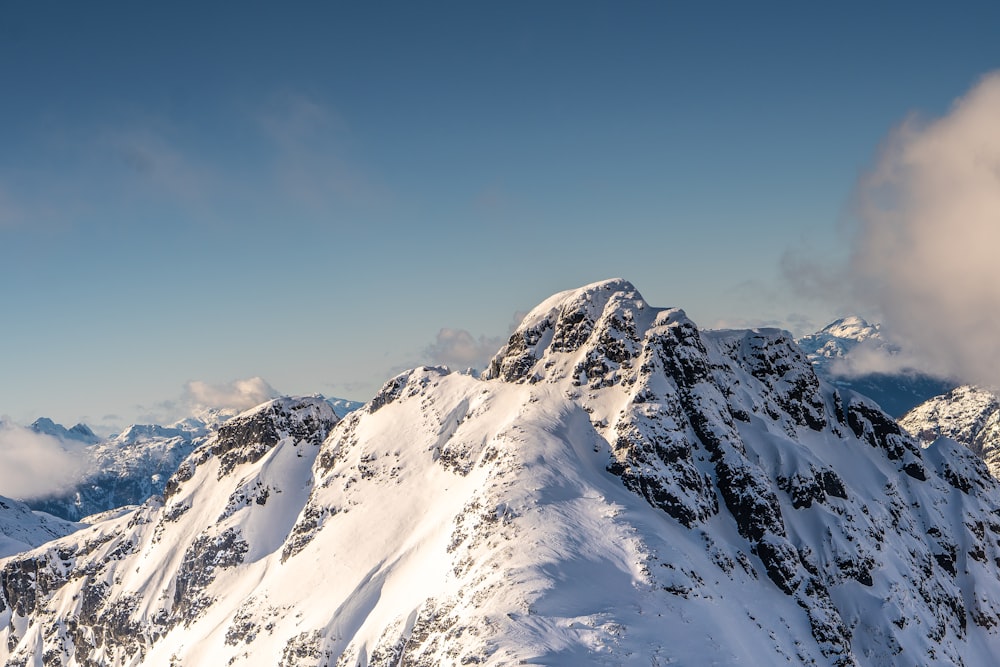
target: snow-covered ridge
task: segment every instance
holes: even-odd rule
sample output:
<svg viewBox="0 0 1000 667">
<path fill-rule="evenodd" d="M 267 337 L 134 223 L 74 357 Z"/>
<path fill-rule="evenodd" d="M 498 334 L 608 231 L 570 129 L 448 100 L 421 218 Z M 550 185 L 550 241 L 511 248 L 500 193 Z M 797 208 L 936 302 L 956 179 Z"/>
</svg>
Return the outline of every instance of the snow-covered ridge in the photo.
<svg viewBox="0 0 1000 667">
<path fill-rule="evenodd" d="M 190 453 L 216 433 L 219 427 L 243 411 L 227 408 L 202 408 L 192 415 L 170 425 L 150 424 L 132 424 L 110 438 L 100 439 L 87 425 L 79 424 L 69 429 L 46 418 L 37 419 L 30 428 L 36 432 L 51 435 L 69 444 L 83 444 L 87 446 L 80 451 L 86 463 L 77 482 L 60 492 L 25 500 L 32 508 L 50 513 L 68 520 L 79 521 L 91 514 L 107 512 L 122 506 L 140 504 L 152 496 L 162 494 L 167 480 Z M 361 407 L 361 402 L 317 396 L 331 405 L 340 418 Z"/>
<path fill-rule="evenodd" d="M 994 476 L 1000 476 L 1000 401 L 994 392 L 964 384 L 945 394 L 935 397 L 916 407 L 900 419 L 900 425 L 927 447 L 940 437 L 950 438 L 964 445 L 985 461 Z"/>
<path fill-rule="evenodd" d="M 33 511 L 26 505 L 19 501 L 0 496 L 0 558 L 26 551 L 59 537 L 67 535 L 79 529 L 81 525 L 66 521 L 42 512 Z"/>
<path fill-rule="evenodd" d="M 869 400 L 822 382 L 788 334 L 777 330 L 702 332 L 679 308 L 653 308 L 625 281 L 613 279 L 556 295 L 528 314 L 481 379 L 436 368 L 416 368 L 389 380 L 367 407 L 337 421 L 326 404 L 305 398 L 273 403 L 238 418 L 194 451 L 171 479 L 164 498 L 0 564 L 0 655 L 11 664 L 83 665 L 186 664 L 354 666 L 741 664 L 885 665 L 890 664 L 988 665 L 1000 647 L 1000 525 L 995 516 L 1000 485 L 971 452 L 945 439 L 924 450 Z"/>
</svg>

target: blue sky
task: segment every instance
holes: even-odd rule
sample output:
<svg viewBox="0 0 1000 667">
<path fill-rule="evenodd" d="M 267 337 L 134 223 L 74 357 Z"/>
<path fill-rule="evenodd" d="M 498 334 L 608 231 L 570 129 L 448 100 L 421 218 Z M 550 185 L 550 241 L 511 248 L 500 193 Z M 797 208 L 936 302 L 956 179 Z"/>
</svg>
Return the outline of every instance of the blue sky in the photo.
<svg viewBox="0 0 1000 667">
<path fill-rule="evenodd" d="M 812 253 L 833 261 L 847 254 L 853 189 L 891 129 L 913 113 L 935 117 L 1000 62 L 995 36 L 1000 9 L 991 4 L 757 3 L 264 3 L 66 3 L 4 3 L 0 8 L 0 370 L 0 413 L 22 423 L 44 414 L 60 421 L 111 425 L 170 412 L 194 381 L 218 385 L 259 375 L 279 391 L 367 399 L 392 372 L 420 363 L 465 358 L 451 343 L 487 349 L 506 336 L 516 313 L 563 289 L 618 275 L 630 279 L 654 306 L 680 305 L 702 326 L 775 323 L 803 333 L 852 308 L 853 304 L 795 297 L 780 267 L 786 253 Z"/>
</svg>

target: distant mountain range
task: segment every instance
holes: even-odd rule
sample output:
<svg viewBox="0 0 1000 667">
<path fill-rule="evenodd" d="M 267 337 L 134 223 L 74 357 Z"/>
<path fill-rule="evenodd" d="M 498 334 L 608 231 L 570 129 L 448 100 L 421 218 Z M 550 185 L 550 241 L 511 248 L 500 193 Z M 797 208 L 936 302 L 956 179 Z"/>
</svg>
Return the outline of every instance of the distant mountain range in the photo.
<svg viewBox="0 0 1000 667">
<path fill-rule="evenodd" d="M 833 322 L 818 332 L 799 338 L 797 342 L 813 364 L 818 375 L 836 386 L 856 391 L 873 399 L 889 414 L 898 418 L 917 405 L 933 397 L 947 392 L 957 386 L 954 381 L 937 377 L 913 368 L 903 368 L 899 370 L 867 370 L 876 365 L 871 361 L 891 362 L 901 351 L 898 345 L 885 338 L 879 325 L 874 325 L 857 316 L 850 316 Z M 884 363 L 883 366 L 896 368 L 899 364 Z"/>
<path fill-rule="evenodd" d="M 77 483 L 59 493 L 23 500 L 28 506 L 70 521 L 78 521 L 90 515 L 125 506 L 141 504 L 152 496 L 162 494 L 167 480 L 194 449 L 215 434 L 219 426 L 238 414 L 237 410 L 207 409 L 168 426 L 153 424 L 134 424 L 107 439 L 101 439 L 86 425 L 78 424 L 68 429 L 47 418 L 39 418 L 29 427 L 35 432 L 52 436 L 61 440 L 84 444 L 85 467 Z M 325 399 L 336 413 L 342 416 L 361 407 L 362 403 L 336 398 Z"/>
</svg>

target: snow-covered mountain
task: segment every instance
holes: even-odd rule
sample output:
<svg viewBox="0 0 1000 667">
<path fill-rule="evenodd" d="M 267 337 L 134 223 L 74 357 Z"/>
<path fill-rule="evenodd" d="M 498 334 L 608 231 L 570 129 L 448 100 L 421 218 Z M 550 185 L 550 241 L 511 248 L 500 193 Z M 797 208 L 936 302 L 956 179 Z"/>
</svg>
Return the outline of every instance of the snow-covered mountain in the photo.
<svg viewBox="0 0 1000 667">
<path fill-rule="evenodd" d="M 821 360 L 833 360 L 842 358 L 851 350 L 861 343 L 868 341 L 882 349 L 886 349 L 890 347 L 882 335 L 880 325 L 870 323 L 858 316 L 847 316 L 829 324 L 818 332 L 804 337 L 798 341 L 801 347 L 809 354 L 810 358 L 816 357 Z"/>
<path fill-rule="evenodd" d="M 53 539 L 67 535 L 79 529 L 81 525 L 63 520 L 45 513 L 32 510 L 20 501 L 0 496 L 0 557 L 5 557 L 29 550 Z"/>
<path fill-rule="evenodd" d="M 34 509 L 44 511 L 71 521 L 78 521 L 86 516 L 123 506 L 140 504 L 153 495 L 162 493 L 167 480 L 188 455 L 219 426 L 193 417 L 171 426 L 135 424 L 106 440 L 95 437 L 82 452 L 86 463 L 77 482 L 62 492 L 24 500 Z M 44 424 L 44 432 L 65 439 L 74 439 L 72 433 L 82 425 L 67 429 L 46 419 L 39 419 L 30 427 L 37 431 L 40 423 Z"/>
<path fill-rule="evenodd" d="M 886 338 L 878 324 L 871 324 L 856 315 L 835 320 L 818 332 L 801 337 L 796 341 L 813 364 L 817 375 L 838 387 L 852 390 L 872 398 L 889 414 L 898 417 L 923 401 L 946 392 L 954 387 L 956 383 L 910 368 L 900 368 L 894 361 L 901 351 L 899 346 Z"/>
<path fill-rule="evenodd" d="M 226 408 L 206 408 L 169 426 L 154 424 L 132 424 L 118 434 L 103 440 L 83 423 L 69 429 L 46 418 L 37 419 L 30 428 L 36 432 L 54 436 L 64 441 L 76 441 L 89 445 L 83 452 L 87 462 L 78 482 L 62 492 L 25 500 L 32 508 L 72 521 L 120 507 L 140 504 L 152 496 L 162 494 L 167 480 L 190 453 L 214 434 L 221 425 L 242 411 Z M 363 406 L 359 402 L 336 398 L 324 398 L 340 417 Z"/>
<path fill-rule="evenodd" d="M 79 423 L 68 429 L 60 424 L 54 423 L 51 419 L 42 417 L 38 419 L 30 425 L 30 429 L 36 433 L 48 435 L 52 436 L 64 441 L 74 441 L 86 444 L 95 444 L 101 440 L 86 424 Z"/>
<path fill-rule="evenodd" d="M 553 296 L 528 314 L 481 379 L 436 368 L 417 368 L 391 379 L 367 406 L 339 421 L 328 404 L 315 398 L 278 399 L 233 419 L 191 453 L 170 480 L 161 499 L 0 563 L 0 655 L 11 665 L 360 665 L 665 665 L 670 664 L 989 665 L 1000 649 L 1000 485 L 969 450 L 947 439 L 923 449 L 868 399 L 820 381 L 795 342 L 779 330 L 700 332 L 681 310 L 652 308 L 625 280 L 611 280 Z"/>
<path fill-rule="evenodd" d="M 349 414 L 363 407 L 364 403 L 347 399 L 339 398 L 324 398 L 331 406 L 338 417 L 339 418 L 343 418 Z"/>
<path fill-rule="evenodd" d="M 984 460 L 994 476 L 1000 477 L 1000 402 L 995 393 L 964 384 L 947 393 L 933 398 L 914 408 L 900 419 L 900 425 L 926 446 L 942 436 L 951 438 L 966 446 Z"/>
</svg>

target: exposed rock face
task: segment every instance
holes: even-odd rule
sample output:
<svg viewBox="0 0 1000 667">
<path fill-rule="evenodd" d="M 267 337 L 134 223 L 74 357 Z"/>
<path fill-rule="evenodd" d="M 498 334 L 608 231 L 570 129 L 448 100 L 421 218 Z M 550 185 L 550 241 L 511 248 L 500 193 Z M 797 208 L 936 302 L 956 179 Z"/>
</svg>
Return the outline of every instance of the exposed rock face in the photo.
<svg viewBox="0 0 1000 667">
<path fill-rule="evenodd" d="M 737 424 L 767 418 L 794 439 L 801 430 L 847 432 L 883 451 L 888 461 L 899 461 L 897 470 L 922 481 L 927 478 L 918 449 L 876 406 L 852 398 L 845 413 L 840 394 L 824 396 L 811 365 L 787 334 L 777 330 L 700 333 L 680 310 L 656 311 L 654 316 L 629 283 L 614 281 L 541 306 L 530 315 L 491 364 L 490 375 L 514 382 L 560 382 L 568 378 L 577 386 L 586 385 L 594 399 L 605 386 L 626 386 L 632 403 L 608 430 L 615 434 L 609 471 L 622 477 L 624 484 L 689 528 L 712 517 L 719 509 L 716 492 L 774 584 L 807 611 L 812 632 L 826 659 L 851 664 L 851 631 L 835 608 L 823 578 L 790 540 L 776 491 L 786 492 L 794 510 L 848 498 L 843 482 L 832 467 L 812 465 L 789 476 L 770 477 L 748 454 Z M 872 557 L 866 552 L 834 562 L 841 575 L 871 586 Z M 574 353 L 575 359 L 560 359 L 554 353 Z M 710 469 L 696 463 L 707 460 L 715 463 Z M 829 411 L 830 402 L 841 406 Z"/>
<path fill-rule="evenodd" d="M 783 490 L 795 511 L 815 504 L 836 507 L 850 495 L 835 467 L 812 462 L 789 475 L 769 473 L 750 457 L 737 425 L 768 418 L 793 439 L 803 439 L 803 429 L 854 437 L 879 451 L 898 474 L 926 483 L 930 476 L 918 446 L 886 414 L 868 402 L 827 390 L 825 396 L 809 361 L 786 333 L 774 330 L 699 333 L 681 311 L 669 310 L 643 316 L 649 309 L 629 283 L 614 281 L 579 291 L 569 298 L 557 298 L 532 312 L 491 365 L 491 376 L 519 382 L 562 381 L 566 376 L 588 386 L 592 398 L 610 384 L 620 384 L 631 392 L 631 410 L 615 424 L 614 459 L 608 468 L 630 488 L 689 528 L 710 518 L 719 508 L 713 502 L 716 490 L 770 580 L 807 611 L 812 632 L 825 658 L 848 664 L 857 658 L 851 655 L 852 631 L 830 597 L 828 585 L 848 579 L 873 587 L 872 573 L 882 541 L 854 540 L 849 529 L 845 539 L 860 546 L 852 555 L 839 554 L 819 569 L 810 557 L 816 548 L 794 545 L 776 493 Z M 953 585 L 941 585 L 938 603 L 948 609 L 961 606 Z M 967 482 L 946 463 L 940 470 L 955 488 L 968 489 Z M 954 545 L 932 547 L 935 563 L 949 565 Z M 920 572 L 928 554 L 911 549 L 911 569 Z M 695 462 L 707 459 L 715 464 L 703 477 L 697 474 Z M 978 470 L 968 457 L 960 454 L 958 468 Z M 567 359 L 560 363 L 555 353 L 575 353 L 574 365 Z M 666 423 L 673 437 L 640 438 L 662 432 Z M 979 470 L 971 475 L 980 485 L 991 486 Z M 869 538 L 883 532 L 872 525 L 868 530 Z M 869 516 L 867 504 L 854 511 Z"/>
<path fill-rule="evenodd" d="M 615 279 L 556 295 L 530 313 L 480 379 L 435 368 L 416 368 L 391 379 L 367 407 L 338 422 L 319 401 L 273 402 L 238 419 L 192 453 L 169 482 L 164 499 L 0 564 L 0 654 L 12 664 L 82 665 L 179 664 L 390 666 L 555 664 L 566 665 L 735 664 L 750 655 L 760 664 L 868 665 L 906 664 L 983 665 L 1000 646 L 1000 523 L 995 519 L 1000 485 L 971 452 L 945 439 L 924 450 L 870 401 L 822 382 L 786 333 L 775 330 L 701 332 L 679 309 L 652 309 L 629 283 Z"/>
</svg>

